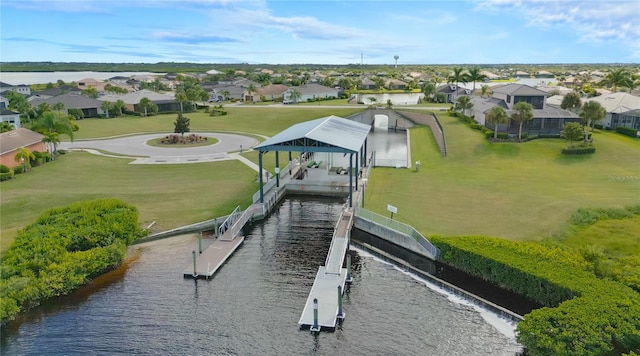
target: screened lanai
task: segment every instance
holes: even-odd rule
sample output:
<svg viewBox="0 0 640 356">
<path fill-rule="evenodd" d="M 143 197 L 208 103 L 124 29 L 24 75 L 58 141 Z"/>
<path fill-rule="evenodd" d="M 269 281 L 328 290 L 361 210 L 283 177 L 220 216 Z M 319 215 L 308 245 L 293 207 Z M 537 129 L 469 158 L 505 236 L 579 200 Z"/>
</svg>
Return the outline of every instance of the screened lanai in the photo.
<svg viewBox="0 0 640 356">
<path fill-rule="evenodd" d="M 260 202 L 264 204 L 263 175 L 263 154 L 271 151 L 275 152 L 275 165 L 279 168 L 279 152 L 284 151 L 289 152 L 289 161 L 292 161 L 292 152 L 309 152 L 342 153 L 349 156 L 349 205 L 352 206 L 352 195 L 354 187 L 353 168 L 366 164 L 365 160 L 367 140 L 367 136 L 371 126 L 332 115 L 327 117 L 309 121 L 294 125 L 254 147 L 254 149 L 259 151 L 259 168 Z M 279 186 L 279 172 L 276 172 L 276 186 Z M 355 166 L 352 161 L 355 154 Z M 357 183 L 354 188 L 357 190 Z"/>
</svg>

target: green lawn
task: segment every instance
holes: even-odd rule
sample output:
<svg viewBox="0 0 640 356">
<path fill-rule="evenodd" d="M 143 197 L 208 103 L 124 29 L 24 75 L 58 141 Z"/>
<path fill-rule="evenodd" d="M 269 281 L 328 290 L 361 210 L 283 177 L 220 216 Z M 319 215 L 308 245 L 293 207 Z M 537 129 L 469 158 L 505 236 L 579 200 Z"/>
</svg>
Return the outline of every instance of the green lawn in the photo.
<svg viewBox="0 0 640 356">
<path fill-rule="evenodd" d="M 422 127 L 411 129 L 412 161 L 421 161 L 421 171 L 374 168 L 367 189 L 367 208 L 387 216 L 386 204 L 397 206 L 399 212 L 393 218 L 409 223 L 425 234 L 458 235 L 485 235 L 516 239 L 540 239 L 563 234 L 567 226 L 567 219 L 579 208 L 598 208 L 617 207 L 640 204 L 640 141 L 610 132 L 600 132 L 593 134 L 598 150 L 595 155 L 571 157 L 558 154 L 566 142 L 555 139 L 540 139 L 521 144 L 505 143 L 488 143 L 478 131 L 472 130 L 454 118 L 438 113 L 445 132 L 449 155 L 444 159 L 437 149 L 429 128 Z M 636 177 L 636 179 L 616 180 L 615 177 Z"/>
<path fill-rule="evenodd" d="M 111 197 L 118 198 L 137 207 L 140 214 L 140 221 L 145 227 L 156 220 L 155 230 L 164 230 L 228 214 L 238 205 L 248 206 L 252 195 L 258 188 L 255 172 L 237 160 L 209 163 L 162 165 L 130 165 L 128 159 L 119 159 L 97 156 L 82 152 L 73 152 L 62 156 L 57 160 L 35 168 L 27 174 L 20 174 L 13 180 L 2 182 L 0 225 L 2 225 L 0 251 L 5 251 L 19 229 L 33 222 L 45 210 L 83 200 Z"/>
<path fill-rule="evenodd" d="M 269 108 L 262 106 L 257 107 L 225 108 L 229 115 L 219 116 L 210 116 L 204 112 L 190 113 L 183 114 L 190 119 L 190 132 L 205 131 L 226 131 L 245 132 L 272 136 L 294 124 L 331 115 L 346 117 L 365 109 L 360 107 L 354 108 L 327 108 L 307 109 Z M 123 117 L 111 119 L 87 119 L 76 121 L 80 128 L 75 134 L 75 139 L 83 139 L 107 137 L 148 132 L 173 132 L 176 114 L 164 114 L 147 117 Z M 61 138 L 66 139 L 66 135 Z"/>
</svg>

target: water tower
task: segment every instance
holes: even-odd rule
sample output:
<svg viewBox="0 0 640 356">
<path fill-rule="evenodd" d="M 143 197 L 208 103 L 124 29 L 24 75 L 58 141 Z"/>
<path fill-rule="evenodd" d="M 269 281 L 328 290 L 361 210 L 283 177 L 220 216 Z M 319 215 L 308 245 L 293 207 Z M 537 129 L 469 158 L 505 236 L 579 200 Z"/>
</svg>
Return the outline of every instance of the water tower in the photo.
<svg viewBox="0 0 640 356">
<path fill-rule="evenodd" d="M 399 58 L 399 57 L 398 55 L 394 55 L 395 63 L 395 68 L 397 68 L 397 62 Z"/>
</svg>

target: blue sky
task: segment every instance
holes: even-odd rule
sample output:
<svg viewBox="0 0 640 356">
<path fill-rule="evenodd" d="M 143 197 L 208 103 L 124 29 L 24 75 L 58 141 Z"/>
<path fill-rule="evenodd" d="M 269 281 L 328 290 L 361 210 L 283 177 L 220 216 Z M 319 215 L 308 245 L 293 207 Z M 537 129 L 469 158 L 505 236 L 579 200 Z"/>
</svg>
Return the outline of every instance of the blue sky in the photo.
<svg viewBox="0 0 640 356">
<path fill-rule="evenodd" d="M 276 64 L 337 64 L 360 63 L 362 54 L 364 64 L 392 64 L 394 54 L 399 56 L 398 64 L 543 63 L 640 63 L 640 0 L 624 1 L 480 0 L 458 1 L 326 1 L 158 0 L 83 0 L 1 0 L 0 5 L 1 34 L 0 61 L 119 62 L 151 63 L 170 62 Z"/>
</svg>

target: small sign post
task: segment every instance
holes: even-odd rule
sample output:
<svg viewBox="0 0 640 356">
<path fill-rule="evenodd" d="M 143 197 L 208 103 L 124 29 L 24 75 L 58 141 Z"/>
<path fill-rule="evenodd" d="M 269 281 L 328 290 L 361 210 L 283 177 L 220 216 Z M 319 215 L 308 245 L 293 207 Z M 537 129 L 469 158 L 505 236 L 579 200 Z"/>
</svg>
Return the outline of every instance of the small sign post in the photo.
<svg viewBox="0 0 640 356">
<path fill-rule="evenodd" d="M 391 212 L 391 219 L 393 219 L 393 214 L 396 213 L 397 215 L 397 208 L 395 206 L 388 204 L 387 206 L 387 210 Z"/>
</svg>

